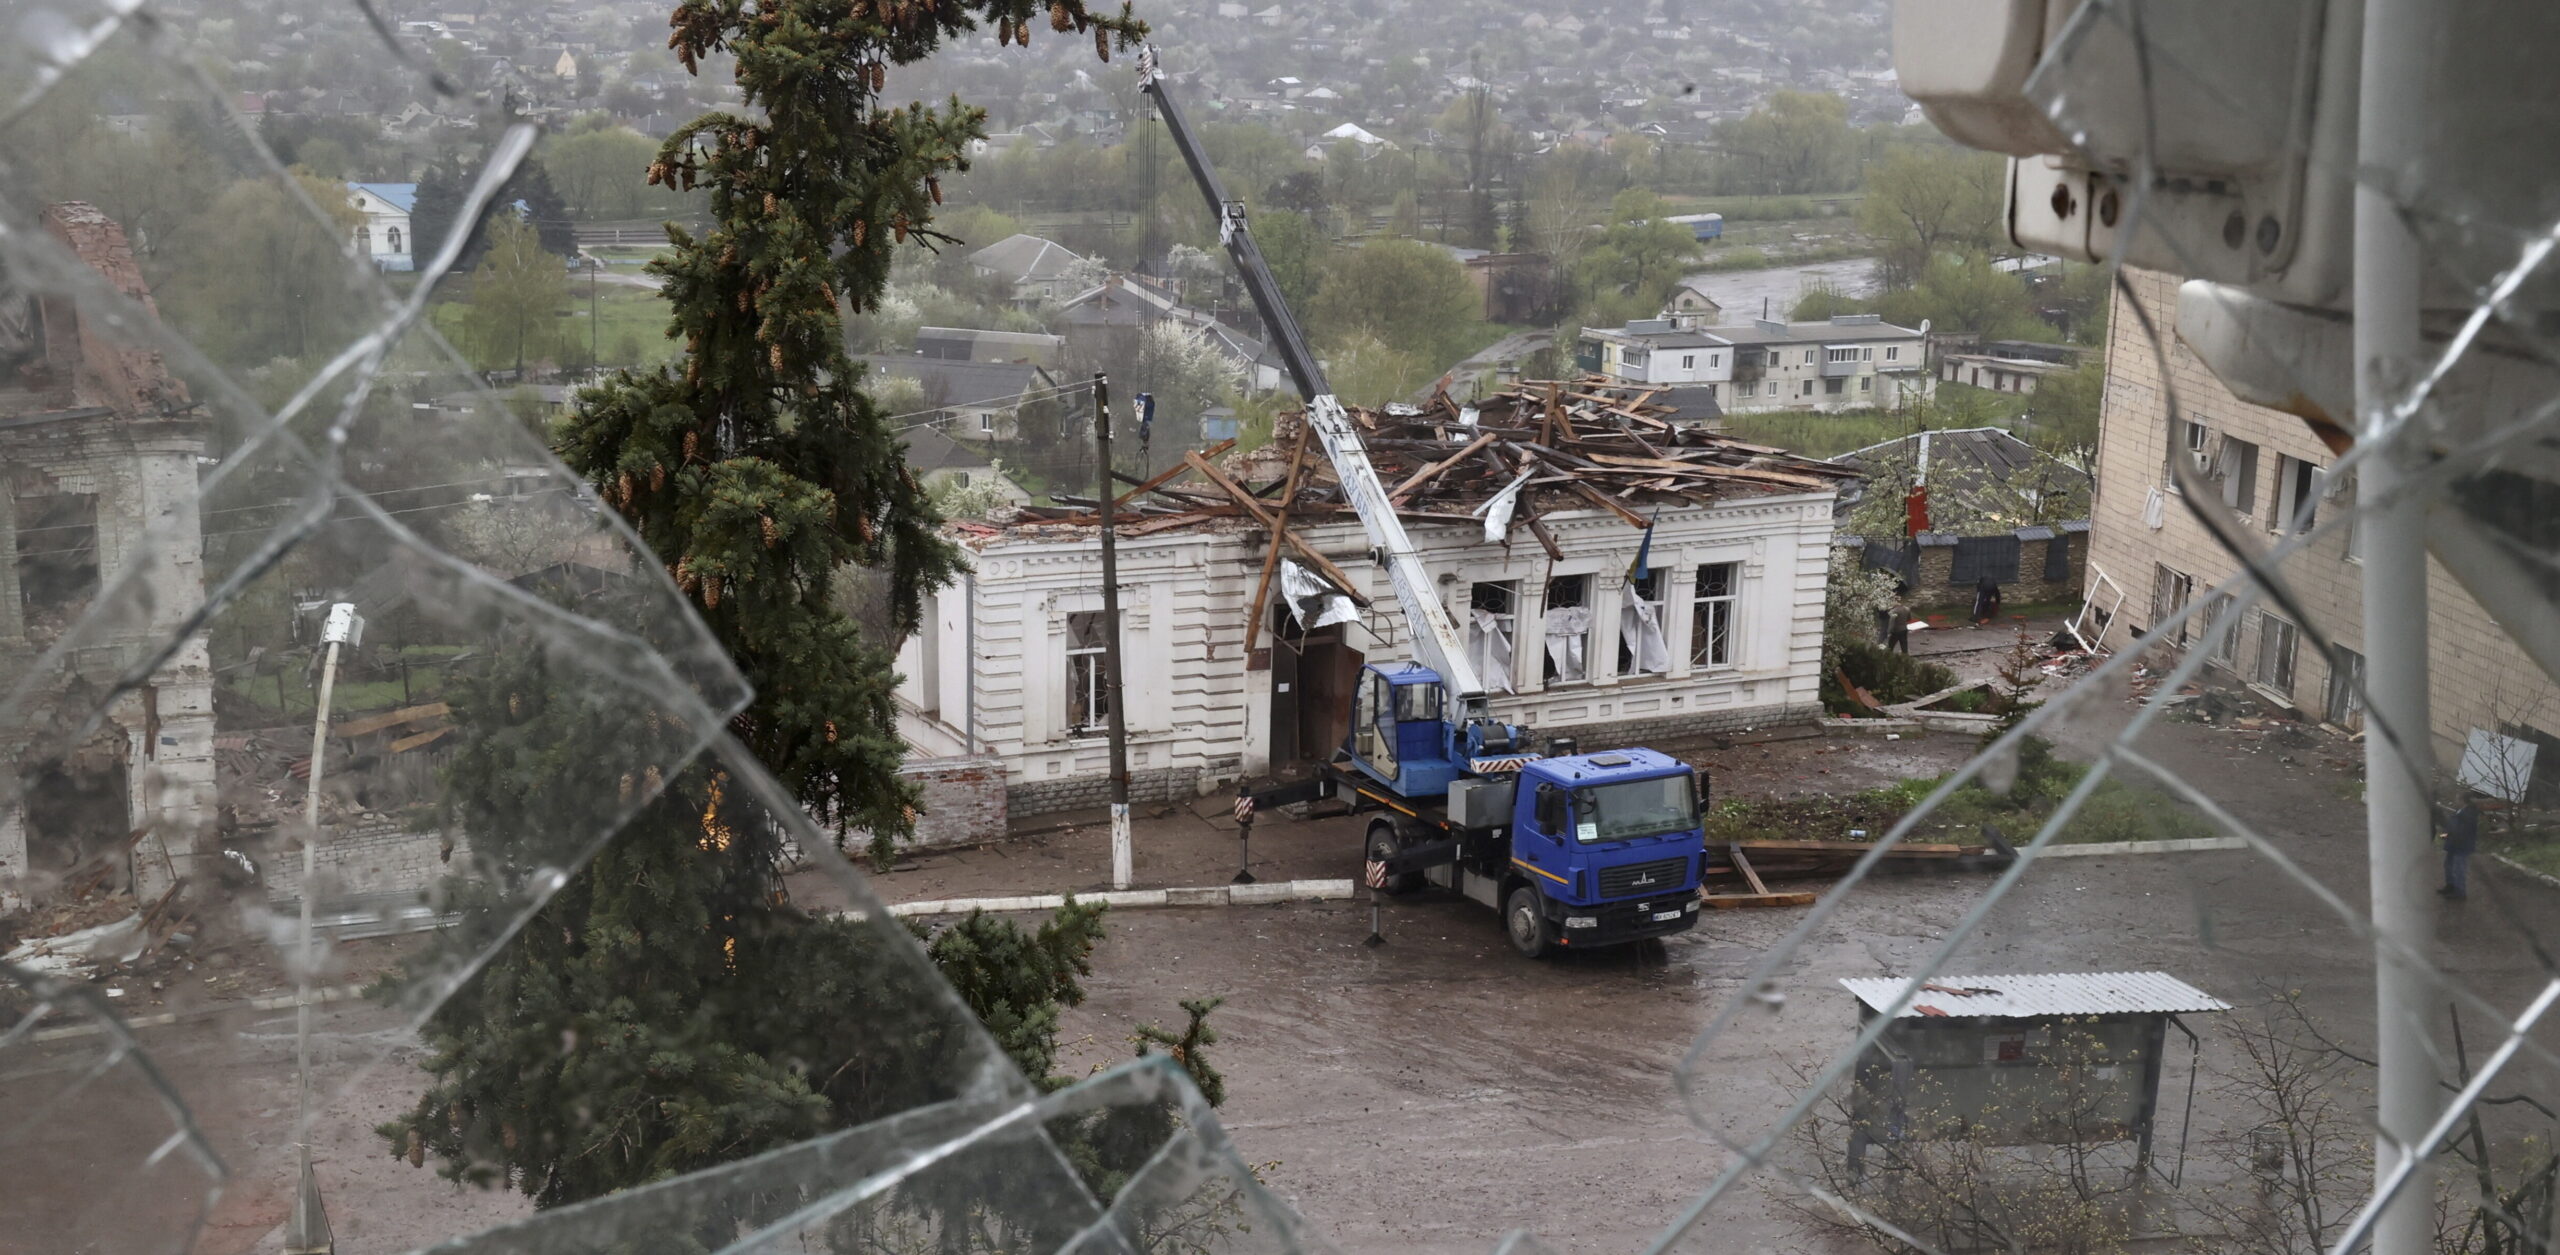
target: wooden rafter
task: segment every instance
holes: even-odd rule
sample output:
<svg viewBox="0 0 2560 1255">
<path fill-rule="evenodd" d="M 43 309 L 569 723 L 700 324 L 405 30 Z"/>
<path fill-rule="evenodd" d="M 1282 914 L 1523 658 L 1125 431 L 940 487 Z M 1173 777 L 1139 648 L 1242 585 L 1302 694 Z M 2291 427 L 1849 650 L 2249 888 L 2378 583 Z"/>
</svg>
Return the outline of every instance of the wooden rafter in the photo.
<svg viewBox="0 0 2560 1255">
<path fill-rule="evenodd" d="M 1310 428 L 1302 423 L 1293 444 L 1289 467 L 1275 516 L 1275 525 L 1268 544 L 1252 599 L 1244 634 L 1245 647 L 1248 652 L 1254 648 L 1264 627 L 1264 614 L 1271 582 L 1276 570 L 1297 489 L 1305 463 L 1306 448 Z"/>
</svg>

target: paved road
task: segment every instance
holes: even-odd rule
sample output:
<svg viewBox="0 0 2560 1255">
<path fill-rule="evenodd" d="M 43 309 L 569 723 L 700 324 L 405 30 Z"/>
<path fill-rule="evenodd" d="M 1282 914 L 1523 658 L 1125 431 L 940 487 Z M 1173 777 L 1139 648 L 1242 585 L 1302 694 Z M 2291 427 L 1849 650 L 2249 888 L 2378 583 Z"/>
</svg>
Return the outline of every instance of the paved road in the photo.
<svg viewBox="0 0 2560 1255">
<path fill-rule="evenodd" d="M 1720 912 L 1668 942 L 1528 964 L 1510 954 L 1490 911 L 1427 894 L 1389 908 L 1386 947 L 1367 949 L 1368 913 L 1357 904 L 1122 912 L 1111 920 L 1083 1005 L 1066 1013 L 1062 1071 L 1124 1059 L 1136 1023 L 1178 1023 L 1177 998 L 1223 994 L 1216 1059 L 1231 1087 L 1224 1118 L 1271 1185 L 1347 1251 L 1481 1255 L 1512 1227 L 1531 1227 L 1561 1252 L 1635 1251 L 1727 1164 L 1717 1138 L 1756 1135 L 1791 1095 L 1793 1070 L 1842 1046 L 1855 1021 L 1838 977 L 1910 972 L 1983 895 L 1985 877 L 1885 879 L 1861 887 L 1789 954 L 1778 993 L 1698 1052 L 1696 1119 L 1683 1109 L 1673 1079 L 1695 1036 L 1806 913 Z M 2371 991 L 2362 945 L 2304 886 L 2247 852 L 2059 860 L 2033 868 L 1963 949 L 1950 974 L 2165 969 L 2239 1004 L 2298 989 L 2342 1044 L 2363 1049 Z M 398 1250 L 523 1214 L 520 1197 L 454 1188 L 387 1156 L 369 1130 L 417 1093 L 417 1044 L 393 1018 L 362 1002 L 323 1013 L 321 1162 L 343 1250 Z M 187 1178 L 170 1166 L 138 1167 L 168 1127 L 146 1090 L 121 1071 L 45 1122 L 43 1136 L 0 1147 L 1 1198 L 26 1204 L 0 1232 L 0 1252 L 67 1250 L 169 1215 Z M 289 1192 L 289 1011 L 145 1035 L 238 1174 L 203 1251 L 248 1251 L 273 1230 Z M 2146 747 L 2165 767 L 2205 786 L 2348 902 L 2363 901 L 2362 842 L 2350 771 L 2356 746 L 2169 724 Z M 2438 956 L 2511 1013 L 2544 978 L 2534 948 L 2560 929 L 2560 893 L 2485 874 L 2486 888 L 2441 924 Z M 1888 763 L 1817 741 L 1716 751 L 1721 794 L 1867 786 Z M 1732 1195 L 1681 1247 L 1702 1255 L 1783 1250 L 1832 1255 L 1770 1191 L 1753 1184 Z M 887 878 L 891 897 L 943 896 L 945 885 L 1039 872 L 1081 874 L 1089 839 L 1068 833 Z M 1177 815 L 1158 822 L 1197 845 L 1165 852 L 1155 872 L 1207 884 L 1233 851 L 1220 825 Z M 1357 819 L 1272 827 L 1271 860 L 1338 869 Z M 2088 701 L 2056 740 L 2085 753 L 2126 716 L 2122 702 Z M 13 1051 L 0 1105 L 22 1113 L 55 1082 Z M 2207 1078 L 2191 1143 L 2200 1156 L 2234 1110 Z M 1964 746 L 1958 737 L 1893 747 L 1910 773 L 1938 769 Z M 2528 1058 L 2502 1087 L 2509 1092 L 2560 1093 L 2560 1075 Z M 2230 1057 L 2206 1024 L 2208 1074 Z M 2493 1113 L 2493 1137 L 2516 1132 L 2512 1106 Z M 2481 1058 L 2487 1019 L 2470 1017 L 2472 1059 Z M 356 1062 L 388 1053 L 383 1067 L 358 1077 Z M 63 1049 L 42 1057 L 72 1067 L 80 1058 Z"/>
</svg>

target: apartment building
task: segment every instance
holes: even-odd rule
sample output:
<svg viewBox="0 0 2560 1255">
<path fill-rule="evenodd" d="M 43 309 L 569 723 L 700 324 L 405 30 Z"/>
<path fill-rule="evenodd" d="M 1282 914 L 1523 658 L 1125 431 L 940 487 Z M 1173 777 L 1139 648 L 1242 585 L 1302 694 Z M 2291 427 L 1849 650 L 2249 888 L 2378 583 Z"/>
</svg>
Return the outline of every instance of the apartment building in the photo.
<svg viewBox="0 0 2560 1255">
<path fill-rule="evenodd" d="M 1932 388 L 1921 331 L 1887 323 L 1875 315 L 1840 315 L 1824 321 L 1790 323 L 1764 319 L 1730 326 L 1702 326 L 1702 316 L 1674 312 L 1662 318 L 1634 321 L 1615 329 L 1585 328 L 1576 346 L 1580 368 L 1629 382 L 1705 388 L 1723 411 L 1891 409 L 1907 399 L 1927 396 Z"/>
<path fill-rule="evenodd" d="M 2091 548 L 2090 595 L 2102 609 L 2119 604 L 2104 643 L 2118 648 L 2199 596 L 2214 602 L 2170 641 L 2181 649 L 2199 644 L 2229 598 L 2215 591 L 2240 564 L 2191 512 L 2171 468 L 2185 460 L 2242 522 L 2247 543 L 2262 551 L 2352 503 L 2352 479 L 2327 473 L 2336 456 L 2300 417 L 2241 402 L 2175 334 L 2178 279 L 2128 269 L 2129 286 L 2166 341 L 2155 347 L 2119 291 L 2111 318 Z M 2311 718 L 2353 731 L 2363 726 L 2360 681 L 2366 651 L 2361 624 L 2362 570 L 2355 533 L 2350 527 L 2319 538 L 2279 566 L 2297 608 L 2261 603 L 2218 646 L 2208 664 L 2245 683 L 2261 697 Z M 2538 744 L 2536 779 L 2560 774 L 2560 695 L 2444 567 L 2429 561 L 2432 732 L 2439 764 L 2451 772 L 2476 734 Z M 2171 385 L 2181 406 L 2174 425 L 2168 408 Z"/>
</svg>

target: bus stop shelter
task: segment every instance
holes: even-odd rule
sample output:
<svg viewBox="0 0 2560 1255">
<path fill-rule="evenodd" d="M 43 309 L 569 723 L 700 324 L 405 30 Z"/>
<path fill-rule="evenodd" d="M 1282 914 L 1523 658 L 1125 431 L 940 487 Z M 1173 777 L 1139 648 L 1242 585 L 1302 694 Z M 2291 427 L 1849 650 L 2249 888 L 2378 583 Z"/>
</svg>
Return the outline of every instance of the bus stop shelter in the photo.
<svg viewBox="0 0 2560 1255">
<path fill-rule="evenodd" d="M 2173 1028 L 2187 1039 L 2189 1063 L 2179 1131 L 2182 1162 L 2187 1121 L 2192 1117 L 2198 1039 L 2181 1016 L 2228 1011 L 2229 1005 L 2164 972 L 2104 972 L 1935 977 L 1919 983 L 1906 1003 L 1907 978 L 1846 978 L 1840 982 L 1858 1001 L 1861 1030 L 1889 1011 L 1895 1018 L 1854 1071 L 1848 1156 L 1852 1173 L 1859 1172 L 1870 1147 L 1967 1137 L 1992 1145 L 2029 1146 L 2069 1140 L 2133 1141 L 2137 1148 L 2136 1172 L 2150 1168 L 2169 1033 Z"/>
</svg>

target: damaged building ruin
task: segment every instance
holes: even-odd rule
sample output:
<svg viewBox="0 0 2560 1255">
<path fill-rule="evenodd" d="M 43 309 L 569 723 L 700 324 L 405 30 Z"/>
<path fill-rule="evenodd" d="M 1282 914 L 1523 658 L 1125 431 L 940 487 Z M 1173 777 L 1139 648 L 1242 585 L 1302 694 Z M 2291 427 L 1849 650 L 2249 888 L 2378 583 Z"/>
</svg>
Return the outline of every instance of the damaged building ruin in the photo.
<svg viewBox="0 0 2560 1255">
<path fill-rule="evenodd" d="M 30 296 L 0 275 L 0 549 L 0 662 L 10 696 L 0 738 L 12 774 L 0 791 L 0 905 L 44 898 L 69 882 L 153 894 L 185 874 L 214 809 L 212 681 L 204 642 L 193 639 L 93 719 L 101 702 L 156 642 L 170 638 L 203 602 L 197 468 L 206 440 L 203 416 L 158 355 L 102 325 L 96 313 L 58 295 Z M 88 204 L 65 202 L 45 211 L 45 228 L 112 288 L 151 313 L 153 304 L 122 227 Z M 75 646 L 65 635 L 100 596 L 102 571 L 123 579 L 112 626 L 92 624 Z"/>
<path fill-rule="evenodd" d="M 1463 409 L 1449 401 L 1356 414 L 1384 480 L 1507 719 L 1597 746 L 1814 719 L 1833 498 L 1850 471 L 1669 422 L 1650 388 L 1590 379 L 1528 386 Z M 1269 444 L 1246 455 L 1201 455 L 1124 493 L 1117 538 L 1132 798 L 1188 798 L 1246 777 L 1285 776 L 1332 755 L 1352 721 L 1353 682 L 1363 662 L 1410 658 L 1410 643 L 1385 575 L 1323 456 L 1289 414 Z M 1108 797 L 1100 558 L 1091 501 L 1061 508 L 1025 508 L 1000 525 L 953 524 L 974 570 L 929 605 L 925 629 L 902 650 L 902 727 L 914 752 L 1000 768 L 1013 815 L 1092 805 Z"/>
</svg>

